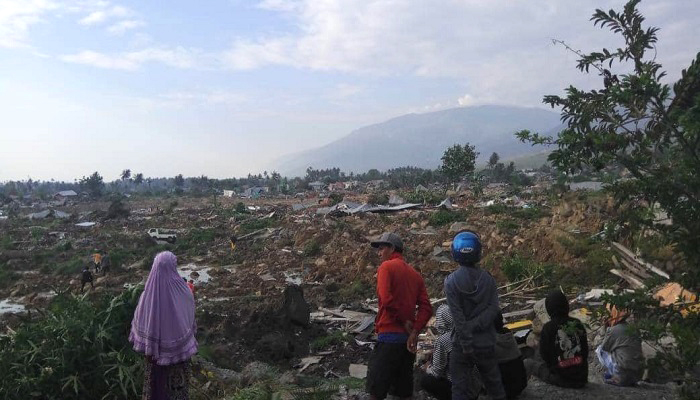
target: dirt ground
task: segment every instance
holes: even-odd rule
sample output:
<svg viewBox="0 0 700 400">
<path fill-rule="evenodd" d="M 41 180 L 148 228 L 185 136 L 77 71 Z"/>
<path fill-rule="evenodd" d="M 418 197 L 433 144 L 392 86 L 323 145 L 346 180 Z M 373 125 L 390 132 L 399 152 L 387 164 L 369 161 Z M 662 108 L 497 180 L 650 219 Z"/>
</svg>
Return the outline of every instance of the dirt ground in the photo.
<svg viewBox="0 0 700 400">
<path fill-rule="evenodd" d="M 104 276 L 98 276 L 88 296 L 113 293 L 146 280 L 154 254 L 165 249 L 175 252 L 182 275 L 196 280 L 199 354 L 219 366 L 239 371 L 252 361 L 262 361 L 288 370 L 298 365 L 303 356 L 326 353 L 322 361 L 305 369 L 306 374 L 328 377 L 347 377 L 349 364 L 366 364 L 370 350 L 350 339 L 325 343 L 321 340 L 343 330 L 336 324 L 312 322 L 306 326 L 290 322 L 283 312 L 283 291 L 289 284 L 299 284 L 312 311 L 322 307 L 371 312 L 366 308 L 375 298 L 375 275 L 379 260 L 369 244 L 371 238 L 385 231 L 396 231 L 406 243 L 405 259 L 421 271 L 431 298 L 441 298 L 443 280 L 454 268 L 447 249 L 456 230 L 467 228 L 480 232 L 484 243 L 484 265 L 502 285 L 509 281 L 503 266 L 517 255 L 537 266 L 550 265 L 555 269 L 536 272 L 549 275 L 539 289 L 501 300 L 505 312 L 529 307 L 550 287 L 562 286 L 573 296 L 605 281 L 614 288 L 619 283 L 606 273 L 611 264 L 609 249 L 588 239 L 601 231 L 615 211 L 611 199 L 600 195 L 569 194 L 560 199 L 538 194 L 521 198 L 519 205 L 509 204 L 503 193 L 488 193 L 478 199 L 468 194 L 454 196 L 455 210 L 448 211 L 429 206 L 392 213 L 361 213 L 348 216 L 318 215 L 316 206 L 294 211 L 292 204 L 316 204 L 319 199 L 265 199 L 193 198 L 185 197 L 124 199 L 124 204 L 131 212 L 128 218 L 105 219 L 110 202 L 80 202 L 54 209 L 72 214 L 69 219 L 12 219 L 1 224 L 0 261 L 13 278 L 0 284 L 0 300 L 30 308 L 42 308 L 57 290 L 79 292 L 79 272 L 92 253 L 109 251 L 113 268 Z M 600 398 L 601 393 L 617 393 L 617 388 L 593 384 L 584 391 L 571 393 L 533 383 L 526 398 Z M 176 244 L 157 244 L 145 234 L 149 228 L 177 229 Z M 640 398 L 628 393 L 654 393 L 654 398 L 668 398 L 664 388 L 620 389 L 617 398 Z M 22 319 L 11 313 L 1 313 L 0 322 L 11 327 Z M 41 204 L 19 210 L 23 215 L 43 209 Z M 498 207 L 484 207 L 484 201 L 496 198 Z M 232 234 L 239 238 L 233 251 L 228 240 Z M 347 195 L 346 200 L 363 201 L 363 195 Z M 76 226 L 78 222 L 97 222 L 93 227 Z M 247 209 L 235 211 L 241 201 Z"/>
</svg>

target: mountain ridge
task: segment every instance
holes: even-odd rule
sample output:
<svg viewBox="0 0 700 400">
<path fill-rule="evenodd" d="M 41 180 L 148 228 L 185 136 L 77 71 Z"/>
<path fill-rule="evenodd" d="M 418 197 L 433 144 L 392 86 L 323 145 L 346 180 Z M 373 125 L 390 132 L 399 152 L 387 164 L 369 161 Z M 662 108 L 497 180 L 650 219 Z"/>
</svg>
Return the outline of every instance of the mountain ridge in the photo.
<svg viewBox="0 0 700 400">
<path fill-rule="evenodd" d="M 435 168 L 440 165 L 440 159 L 445 149 L 454 144 L 472 143 L 480 154 L 476 162 L 483 162 L 493 152 L 497 152 L 504 159 L 542 151 L 542 147 L 535 149 L 528 144 L 520 142 L 514 135 L 517 130 L 528 129 L 547 134 L 555 133 L 561 126 L 558 114 L 544 109 L 508 106 L 484 105 L 480 106 L 455 108 L 420 114 L 414 113 L 398 116 L 379 123 L 361 127 L 335 141 L 319 147 L 280 157 L 274 163 L 274 168 L 284 175 L 303 176 L 307 167 L 311 166 L 316 169 L 337 167 L 346 172 L 364 172 L 373 168 L 381 170 L 404 166 Z"/>
</svg>

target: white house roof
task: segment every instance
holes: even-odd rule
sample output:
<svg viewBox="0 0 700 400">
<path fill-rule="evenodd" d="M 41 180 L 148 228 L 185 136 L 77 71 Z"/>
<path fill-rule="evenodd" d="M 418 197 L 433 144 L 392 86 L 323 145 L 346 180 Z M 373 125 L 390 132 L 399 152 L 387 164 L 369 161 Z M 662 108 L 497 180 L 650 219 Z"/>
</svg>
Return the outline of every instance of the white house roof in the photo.
<svg viewBox="0 0 700 400">
<path fill-rule="evenodd" d="M 77 194 L 75 191 L 71 190 L 67 190 L 65 191 L 60 191 L 55 195 L 59 195 L 64 197 L 77 196 Z"/>
</svg>

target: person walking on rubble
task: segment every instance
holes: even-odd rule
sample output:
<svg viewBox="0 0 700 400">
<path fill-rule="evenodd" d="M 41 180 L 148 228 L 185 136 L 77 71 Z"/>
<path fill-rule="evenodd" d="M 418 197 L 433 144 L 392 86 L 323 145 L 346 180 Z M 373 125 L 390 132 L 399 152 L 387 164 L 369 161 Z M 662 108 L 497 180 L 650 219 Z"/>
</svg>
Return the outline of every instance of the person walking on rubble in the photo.
<svg viewBox="0 0 700 400">
<path fill-rule="evenodd" d="M 93 278 L 93 276 L 89 269 L 89 266 L 85 265 L 83 269 L 81 275 L 81 293 L 85 292 L 84 291 L 84 288 L 86 283 L 90 283 L 92 289 L 94 289 Z"/>
<path fill-rule="evenodd" d="M 100 266 L 101 271 L 102 269 L 103 276 L 106 275 L 109 270 L 111 266 L 111 261 L 109 257 L 109 255 L 107 251 L 105 251 L 103 256 L 101 257 Z"/>
<path fill-rule="evenodd" d="M 142 400 L 169 400 L 189 398 L 189 382 L 191 373 L 190 358 L 197 352 L 198 344 L 196 339 L 195 304 L 192 293 L 177 271 L 177 259 L 173 253 L 167 251 L 157 254 L 133 316 L 129 338 L 134 350 L 145 355 L 145 368 Z"/>
<path fill-rule="evenodd" d="M 478 368 L 479 374 L 492 400 L 506 399 L 506 395 L 502 382 L 495 350 L 497 336 L 494 324 L 494 320 L 500 311 L 496 283 L 490 273 L 480 268 L 477 264 L 481 258 L 482 246 L 478 235 L 471 231 L 461 231 L 452 240 L 452 257 L 459 264 L 459 268 L 453 272 L 445 279 L 444 288 L 454 324 L 453 347 L 450 358 L 450 374 L 452 381 L 452 400 L 470 400 L 478 398 L 481 386 L 473 373 L 474 365 Z"/>
<path fill-rule="evenodd" d="M 417 343 L 417 335 L 425 326 L 432 315 L 432 310 L 423 279 L 415 269 L 404 261 L 403 256 L 404 245 L 398 234 L 386 232 L 379 239 L 371 242 L 372 247 L 376 248 L 381 262 L 377 274 L 378 313 L 375 322 L 375 329 L 378 337 L 378 341 L 370 358 L 367 379 L 367 390 L 372 400 L 383 400 L 389 394 L 404 399 L 410 399 L 413 394 L 413 368 Z"/>
<path fill-rule="evenodd" d="M 96 273 L 99 272 L 100 268 L 100 265 L 102 257 L 99 251 L 95 250 L 95 252 L 92 256 L 92 259 L 94 267 Z"/>
</svg>

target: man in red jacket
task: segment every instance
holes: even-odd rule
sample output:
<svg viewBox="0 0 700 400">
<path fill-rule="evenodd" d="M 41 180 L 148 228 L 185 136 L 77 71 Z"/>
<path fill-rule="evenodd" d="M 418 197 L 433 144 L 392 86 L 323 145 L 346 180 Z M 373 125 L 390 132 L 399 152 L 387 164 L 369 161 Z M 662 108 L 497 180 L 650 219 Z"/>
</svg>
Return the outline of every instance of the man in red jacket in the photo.
<svg viewBox="0 0 700 400">
<path fill-rule="evenodd" d="M 416 270 L 405 262 L 402 255 L 404 247 L 400 237 L 394 233 L 385 233 L 377 240 L 370 243 L 376 248 L 381 261 L 377 274 L 377 289 L 379 308 L 375 323 L 375 328 L 378 338 L 378 342 L 375 347 L 368 366 L 367 389 L 372 400 L 382 400 L 389 394 L 405 399 L 411 399 L 413 392 L 413 369 L 418 334 L 425 326 L 432 315 L 432 310 L 423 279 Z"/>
</svg>

